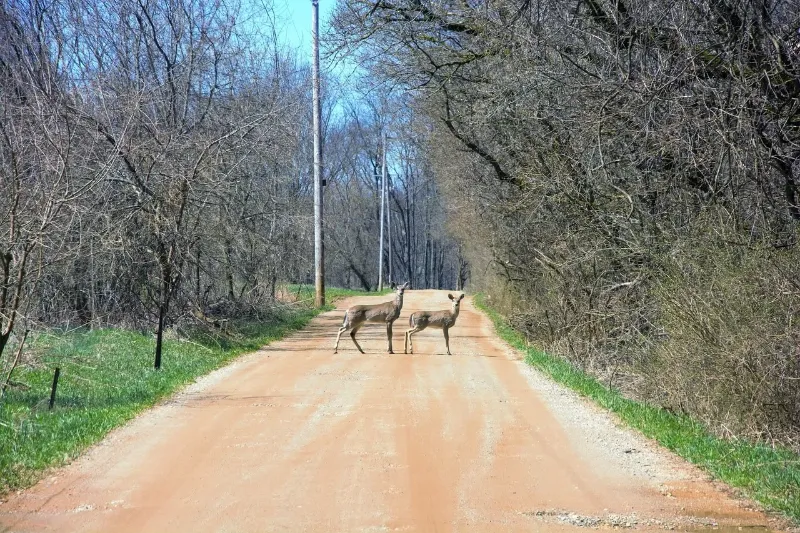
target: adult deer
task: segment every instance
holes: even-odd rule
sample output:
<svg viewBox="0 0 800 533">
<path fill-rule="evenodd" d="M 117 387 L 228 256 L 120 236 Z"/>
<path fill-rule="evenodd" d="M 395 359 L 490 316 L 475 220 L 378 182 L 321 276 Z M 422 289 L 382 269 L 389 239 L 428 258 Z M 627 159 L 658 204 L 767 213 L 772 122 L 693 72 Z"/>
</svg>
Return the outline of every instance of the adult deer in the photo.
<svg viewBox="0 0 800 533">
<path fill-rule="evenodd" d="M 370 305 L 356 305 L 347 309 L 342 326 L 338 332 L 334 353 L 337 353 L 341 334 L 351 328 L 350 336 L 361 354 L 365 353 L 356 340 L 356 334 L 365 322 L 386 323 L 388 342 L 388 353 L 394 353 L 392 349 L 392 324 L 399 316 L 402 308 L 404 291 L 409 287 L 409 281 L 398 287 L 394 282 L 390 285 L 395 291 L 395 298 L 392 302 Z"/>
<path fill-rule="evenodd" d="M 447 354 L 451 355 L 449 344 L 449 329 L 454 326 L 459 313 L 460 303 L 465 294 L 455 297 L 451 294 L 447 294 L 451 302 L 451 310 L 429 311 L 419 311 L 412 313 L 409 319 L 409 325 L 413 327 L 405 332 L 405 346 L 404 353 L 413 352 L 412 339 L 412 335 L 429 327 L 434 328 L 442 329 L 446 343 Z"/>
</svg>

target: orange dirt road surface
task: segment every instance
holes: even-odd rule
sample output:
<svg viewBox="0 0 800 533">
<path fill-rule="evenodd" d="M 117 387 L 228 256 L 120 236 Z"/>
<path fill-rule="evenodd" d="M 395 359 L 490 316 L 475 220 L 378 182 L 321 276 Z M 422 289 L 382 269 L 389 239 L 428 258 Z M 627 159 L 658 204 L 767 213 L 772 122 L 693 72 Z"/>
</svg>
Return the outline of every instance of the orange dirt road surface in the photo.
<svg viewBox="0 0 800 533">
<path fill-rule="evenodd" d="M 31 489 L 10 496 L 0 507 L 0 532 L 384 532 L 469 532 L 578 531 L 601 529 L 728 531 L 777 529 L 779 525 L 681 461 L 618 424 L 611 417 L 531 370 L 495 336 L 491 322 L 465 298 L 456 326 L 450 331 L 452 356 L 447 356 L 441 330 L 426 330 L 414 336 L 415 355 L 403 355 L 403 338 L 411 311 L 450 308 L 446 291 L 407 291 L 401 317 L 394 323 L 394 356 L 386 353 L 385 326 L 366 324 L 357 336 L 367 354 L 360 354 L 345 333 L 336 356 L 332 348 L 347 305 L 384 302 L 392 296 L 352 298 L 312 321 L 307 328 L 213 373 L 113 433 L 69 466 L 55 471 Z"/>
</svg>

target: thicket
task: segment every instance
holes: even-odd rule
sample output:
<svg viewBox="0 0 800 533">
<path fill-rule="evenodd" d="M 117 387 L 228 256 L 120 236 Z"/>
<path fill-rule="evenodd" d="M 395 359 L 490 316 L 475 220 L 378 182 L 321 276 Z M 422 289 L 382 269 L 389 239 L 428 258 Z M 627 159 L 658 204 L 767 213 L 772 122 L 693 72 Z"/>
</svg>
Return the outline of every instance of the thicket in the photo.
<svg viewBox="0 0 800 533">
<path fill-rule="evenodd" d="M 698 417 L 717 433 L 800 446 L 800 52 L 800 4 L 795 0 L 592 0 L 398 1 L 341 0 L 328 41 L 332 53 L 357 53 L 373 78 L 411 90 L 416 111 L 428 121 L 427 155 L 447 204 L 451 231 L 457 236 L 471 269 L 473 289 L 480 290 L 538 347 L 566 358 L 628 394 L 651 400 L 669 409 Z"/>
<path fill-rule="evenodd" d="M 25 345 L 29 330 L 122 327 L 156 334 L 155 366 L 161 365 L 163 332 L 205 326 L 218 333 L 227 319 L 267 319 L 286 282 L 310 282 L 313 273 L 311 91 L 307 61 L 277 36 L 284 34 L 282 13 L 268 1 L 252 3 L 224 0 L 178 0 L 160 3 L 129 0 L 13 0 L 0 2 L 0 398 L 9 386 L 25 386 L 12 378 L 19 365 L 36 365 Z M 452 285 L 458 274 L 448 259 L 458 251 L 443 229 L 443 215 L 429 168 L 413 134 L 414 117 L 393 110 L 390 99 L 339 88 L 331 76 L 324 79 L 327 276 L 329 286 L 374 288 L 378 280 L 379 171 L 385 133 L 390 137 L 388 213 L 394 246 L 386 248 L 387 275 L 419 287 Z"/>
</svg>

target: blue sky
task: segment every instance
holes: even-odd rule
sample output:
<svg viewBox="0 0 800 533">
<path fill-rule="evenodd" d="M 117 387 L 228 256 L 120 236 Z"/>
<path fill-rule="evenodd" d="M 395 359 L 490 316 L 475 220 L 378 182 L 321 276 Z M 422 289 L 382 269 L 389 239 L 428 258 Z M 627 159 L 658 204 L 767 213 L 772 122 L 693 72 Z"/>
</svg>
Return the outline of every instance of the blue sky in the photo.
<svg viewBox="0 0 800 533">
<path fill-rule="evenodd" d="M 312 12 L 312 0 L 271 0 L 279 25 L 279 39 L 292 47 L 296 47 L 301 58 L 310 64 L 312 55 L 311 16 Z M 322 72 L 334 77 L 342 84 L 347 85 L 358 75 L 359 70 L 357 65 L 342 57 L 335 65 L 327 64 L 323 56 L 320 65 Z M 328 22 L 338 0 L 319 0 L 320 34 L 326 31 Z"/>
<path fill-rule="evenodd" d="M 290 43 L 300 48 L 300 54 L 311 59 L 311 24 L 312 4 L 311 0 L 273 0 L 276 13 L 280 21 L 286 22 L 281 35 Z M 320 32 L 324 32 L 329 17 L 336 3 L 336 0 L 319 0 L 320 22 Z"/>
</svg>

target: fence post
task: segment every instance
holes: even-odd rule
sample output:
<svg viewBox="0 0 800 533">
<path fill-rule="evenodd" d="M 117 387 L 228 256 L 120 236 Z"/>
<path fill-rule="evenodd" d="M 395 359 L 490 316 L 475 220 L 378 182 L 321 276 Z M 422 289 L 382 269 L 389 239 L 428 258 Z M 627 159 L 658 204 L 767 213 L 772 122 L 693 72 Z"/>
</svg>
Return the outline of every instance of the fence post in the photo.
<svg viewBox="0 0 800 533">
<path fill-rule="evenodd" d="M 49 404 L 49 410 L 52 410 L 54 405 L 59 376 L 60 374 L 60 368 L 56 367 L 53 380 Z"/>
</svg>

